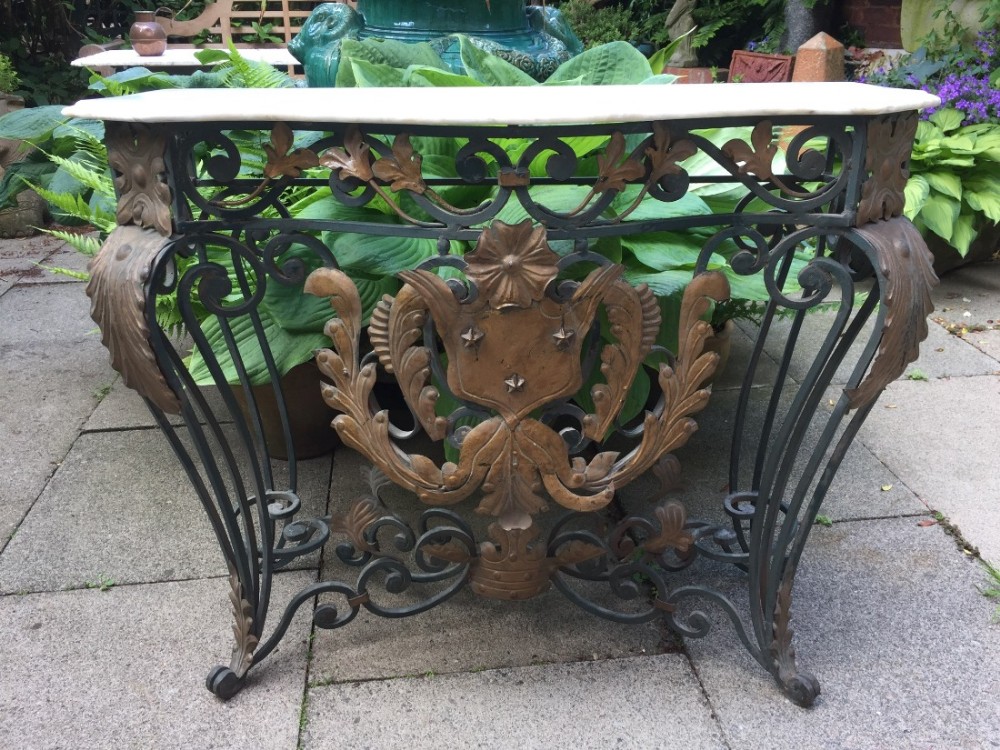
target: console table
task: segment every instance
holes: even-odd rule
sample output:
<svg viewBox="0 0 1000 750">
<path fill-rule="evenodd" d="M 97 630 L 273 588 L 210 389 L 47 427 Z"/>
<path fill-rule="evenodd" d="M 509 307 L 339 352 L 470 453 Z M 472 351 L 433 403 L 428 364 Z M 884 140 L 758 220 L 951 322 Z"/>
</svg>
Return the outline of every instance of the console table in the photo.
<svg viewBox="0 0 1000 750">
<path fill-rule="evenodd" d="M 661 619 L 683 636 L 703 636 L 711 621 L 693 605 L 716 608 L 729 618 L 741 642 L 795 703 L 808 707 L 819 693 L 818 681 L 795 664 L 790 617 L 793 580 L 814 519 L 839 463 L 881 391 L 919 354 L 935 279 L 925 244 L 900 212 L 918 109 L 938 104 L 929 94 L 844 83 L 705 86 L 394 89 L 171 90 L 76 103 L 66 114 L 102 120 L 118 193 L 118 225 L 91 265 L 92 312 L 123 381 L 144 397 L 199 495 L 229 568 L 235 639 L 230 665 L 212 670 L 207 687 L 223 699 L 233 695 L 280 641 L 297 609 L 312 601 L 315 627 L 340 628 L 363 608 L 388 618 L 416 614 L 442 602 L 466 585 L 482 596 L 522 600 L 554 587 L 588 612 L 624 623 Z M 708 398 L 718 355 L 705 351 L 709 310 L 729 297 L 730 282 L 762 273 L 769 294 L 736 409 L 722 524 L 691 520 L 681 500 L 659 500 L 640 512 L 611 514 L 617 490 L 650 469 L 667 477 Z M 376 466 L 372 493 L 324 518 L 302 518 L 284 388 L 269 320 L 271 295 L 322 297 L 328 344 L 315 355 L 338 434 Z M 662 308 L 648 287 L 631 284 L 600 241 L 640 232 L 693 229 L 706 239 L 682 294 L 676 347 L 657 340 Z M 424 240 L 434 249 L 398 273 L 400 289 L 382 297 L 341 270 L 343 233 Z M 334 551 L 358 576 L 308 585 L 281 606 L 276 623 L 267 630 L 273 574 L 333 537 L 343 538 Z M 791 320 L 765 417 L 750 436 L 747 403 L 766 340 L 779 314 Z M 277 400 L 288 459 L 288 482 L 277 484 L 252 384 L 262 371 Z M 839 303 L 813 363 L 799 384 L 785 378 L 808 310 L 829 301 Z M 657 209 L 683 199 L 693 182 L 739 185 L 747 192 L 734 213 L 699 215 Z M 212 409 L 156 313 L 167 306 L 182 318 L 199 365 L 219 387 L 222 405 Z M 745 602 L 673 575 L 704 559 L 737 567 L 747 578 Z M 652 364 L 657 401 L 639 418 L 623 424 L 620 414 L 643 362 Z M 371 395 L 379 372 L 395 377 L 410 410 L 410 424 L 399 424 Z M 386 478 L 412 491 L 425 509 L 414 525 L 378 496 Z M 419 432 L 449 445 L 451 462 L 407 452 L 407 441 Z M 436 138 L 460 138 L 448 170 L 429 170 Z M 849 358 L 850 376 L 832 410 L 819 409 L 836 371 Z M 316 190 L 328 190 L 333 212 L 300 212 L 291 205 Z M 684 166 L 697 154 L 712 160 L 711 175 L 692 177 Z M 480 186 L 475 205 L 454 206 L 450 190 Z M 576 186 L 579 203 L 552 202 L 560 185 Z M 742 126 L 721 145 L 705 129 Z M 472 511 L 491 520 L 484 539 L 477 539 Z M 622 606 L 590 596 L 599 585 Z M 785 141 L 784 169 L 776 169 L 779 141 Z M 806 437 L 815 420 L 823 424 L 818 440 Z M 572 397 L 591 382 L 589 402 Z M 382 221 L 359 209 L 378 205 Z"/>
</svg>

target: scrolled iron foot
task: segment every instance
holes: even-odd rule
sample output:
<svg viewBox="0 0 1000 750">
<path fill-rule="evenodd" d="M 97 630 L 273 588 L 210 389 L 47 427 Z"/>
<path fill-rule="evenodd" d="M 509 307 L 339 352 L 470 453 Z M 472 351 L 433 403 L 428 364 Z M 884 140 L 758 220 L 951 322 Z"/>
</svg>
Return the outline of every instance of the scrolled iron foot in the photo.
<svg viewBox="0 0 1000 750">
<path fill-rule="evenodd" d="M 206 686 L 208 690 L 221 700 L 226 701 L 230 699 L 240 692 L 244 686 L 246 681 L 245 677 L 239 677 L 231 668 L 223 666 L 216 666 L 209 674 L 206 679 Z"/>
<path fill-rule="evenodd" d="M 821 691 L 818 679 L 809 672 L 799 672 L 784 679 L 778 679 L 778 683 L 784 693 L 792 702 L 801 707 L 806 708 L 811 707 Z"/>
</svg>

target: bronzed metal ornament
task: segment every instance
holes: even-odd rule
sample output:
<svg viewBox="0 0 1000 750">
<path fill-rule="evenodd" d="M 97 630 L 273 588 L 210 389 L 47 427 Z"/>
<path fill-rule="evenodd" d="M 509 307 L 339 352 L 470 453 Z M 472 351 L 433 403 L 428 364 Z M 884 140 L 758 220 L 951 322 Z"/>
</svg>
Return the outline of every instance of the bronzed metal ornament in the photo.
<svg viewBox="0 0 1000 750">
<path fill-rule="evenodd" d="M 503 531 L 530 528 L 533 516 L 548 507 L 542 490 L 560 505 L 575 511 L 593 511 L 608 505 L 616 490 L 646 469 L 662 455 L 683 445 L 696 426 L 689 417 L 707 404 L 708 392 L 698 388 L 717 365 L 717 355 L 702 353 L 710 326 L 700 319 L 709 298 L 720 302 L 729 296 L 723 275 L 709 271 L 687 289 L 682 324 L 683 347 L 673 368 L 662 368 L 660 378 L 667 402 L 660 416 L 646 414 L 643 444 L 621 461 L 602 453 L 589 462 L 571 459 L 565 442 L 555 430 L 531 415 L 549 404 L 570 398 L 583 384 L 581 337 L 565 335 L 567 330 L 590 330 L 601 305 L 606 309 L 615 340 L 603 347 L 601 371 L 605 381 L 592 387 L 595 412 L 583 418 L 585 433 L 601 439 L 620 412 L 639 367 L 651 348 L 660 323 L 658 307 L 646 287 L 634 288 L 621 280 L 622 266 L 608 265 L 595 269 L 563 300 L 549 294 L 558 274 L 558 257 L 547 245 L 544 228 L 527 221 L 512 226 L 497 221 L 484 230 L 474 252 L 465 257 L 465 271 L 472 293 L 461 301 L 444 280 L 431 271 L 417 269 L 399 274 L 406 283 L 394 300 L 384 300 L 371 337 L 376 357 L 401 378 L 404 395 L 415 415 L 437 435 L 445 428 L 432 409 L 438 395 L 430 380 L 428 344 L 417 345 L 418 335 L 429 318 L 441 340 L 447 362 L 447 386 L 456 397 L 493 414 L 463 436 L 457 463 L 436 466 L 424 456 L 406 454 L 391 442 L 384 410 L 372 414 L 369 407 L 375 369 L 359 362 L 360 300 L 351 280 L 340 271 L 325 268 L 312 272 L 305 289 L 330 299 L 337 316 L 326 327 L 334 347 L 317 353 L 320 369 L 334 384 L 323 388 L 326 402 L 342 413 L 333 422 L 342 440 L 370 459 L 387 476 L 431 505 L 453 505 L 483 487 L 478 512 L 497 517 Z M 474 347 L 468 347 L 471 331 L 481 332 Z"/>
</svg>

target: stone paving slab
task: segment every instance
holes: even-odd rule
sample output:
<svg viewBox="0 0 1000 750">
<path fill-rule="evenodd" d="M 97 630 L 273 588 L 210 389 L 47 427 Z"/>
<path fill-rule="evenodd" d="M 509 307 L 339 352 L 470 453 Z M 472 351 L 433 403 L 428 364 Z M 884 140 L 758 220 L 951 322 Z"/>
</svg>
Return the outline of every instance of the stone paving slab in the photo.
<svg viewBox="0 0 1000 750">
<path fill-rule="evenodd" d="M 997 372 L 997 361 L 961 339 L 951 335 L 939 325 L 929 320 L 928 338 L 921 344 L 919 360 L 908 366 L 901 378 L 905 380 L 915 369 L 930 378 L 991 374 Z M 800 382 L 804 379 L 830 327 L 833 313 L 817 312 L 806 316 L 788 372 L 793 379 Z M 838 384 L 847 382 L 867 341 L 872 322 L 868 322 L 863 333 L 851 348 L 835 375 L 832 382 Z M 765 344 L 765 351 L 776 361 L 780 361 L 791 324 L 788 319 L 779 319 L 773 324 L 771 333 Z M 742 321 L 742 326 L 753 336 L 757 332 Z"/>
<path fill-rule="evenodd" d="M 46 234 L 40 234 L 27 238 L 0 238 L 0 278 L 19 284 L 56 281 L 51 273 L 39 267 L 39 263 L 43 262 L 63 247 L 63 241 Z"/>
<path fill-rule="evenodd" d="M 985 578 L 979 563 L 960 555 L 953 540 L 938 526 L 920 527 L 912 518 L 837 524 L 813 531 L 796 583 L 791 612 L 798 666 L 819 678 L 822 692 L 812 710 L 800 709 L 785 698 L 772 679 L 735 641 L 729 622 L 712 607 L 706 606 L 715 626 L 707 638 L 685 642 L 729 747 L 791 748 L 893 748 L 897 750 L 951 748 L 981 749 L 1000 746 L 1000 714 L 997 709 L 996 666 L 1000 661 L 1000 628 L 990 620 L 994 604 L 975 589 Z M 734 599 L 741 583 L 730 574 Z"/>
<path fill-rule="evenodd" d="M 105 577 L 121 584 L 193 578 L 225 574 L 226 568 L 203 508 L 163 435 L 158 431 L 93 433 L 81 436 L 0 557 L 0 592 L 40 591 L 79 587 Z M 301 463 L 299 486 L 307 517 L 325 513 L 330 461 L 329 457 Z M 292 567 L 317 566 L 318 552 L 293 563 Z M 274 479 L 280 487 L 281 474 Z"/>
<path fill-rule="evenodd" d="M 84 425 L 83 431 L 87 432 L 145 428 L 158 428 L 157 423 L 141 397 L 118 378 Z M 202 388 L 210 407 L 214 410 L 221 424 L 231 421 L 216 387 L 211 386 Z M 182 416 L 170 414 L 167 419 L 173 424 L 178 425 L 183 423 Z"/>
<path fill-rule="evenodd" d="M 933 317 L 947 327 L 953 327 L 960 331 L 967 328 L 967 333 L 962 334 L 965 341 L 1000 362 L 1000 260 L 987 263 L 980 263 L 948 273 L 942 278 L 940 286 L 935 289 L 934 298 L 936 308 Z"/>
<path fill-rule="evenodd" d="M 895 403 L 897 408 L 883 411 L 862 428 L 859 438 L 930 507 L 941 512 L 957 525 L 967 540 L 979 548 L 984 557 L 994 562 L 1000 562 L 1000 473 L 998 469 L 998 447 L 1000 443 L 1000 376 L 984 376 L 925 382 L 898 382 L 890 385 L 881 401 Z"/>
<path fill-rule="evenodd" d="M 90 334 L 93 325 L 87 314 L 88 301 L 78 284 L 13 288 L 0 298 L 0 379 L 5 389 L 0 404 L 0 475 L 5 479 L 0 484 L 0 549 L 41 490 L 76 438 L 80 425 L 94 409 L 102 389 L 116 377 L 108 364 L 107 354 L 97 337 Z"/>
<path fill-rule="evenodd" d="M 228 662 L 232 641 L 228 580 L 218 579 L 117 587 L 107 591 L 90 590 L 0 597 L 0 628 L 6 644 L 0 653 L 0 745 L 17 750 L 110 749 L 172 750 L 190 748 L 296 750 L 309 629 L 305 612 L 296 617 L 280 647 L 251 675 L 249 687 L 225 704 L 204 689 L 205 677 L 215 665 Z M 314 579 L 309 573 L 279 574 L 276 583 L 278 594 L 288 596 Z"/>
<path fill-rule="evenodd" d="M 308 722 L 304 734 L 303 750 L 315 750 L 336 746 L 385 750 L 412 749 L 517 747 L 526 750 L 561 748 L 605 750 L 612 748 L 727 748 L 687 662 L 679 653 L 659 656 L 485 671 L 478 673 L 377 681 L 313 688 L 309 689 Z"/>
<path fill-rule="evenodd" d="M 731 347 L 729 361 L 713 382 L 713 390 L 717 392 L 741 388 L 745 374 L 746 368 L 751 356 L 754 344 L 754 340 L 740 326 L 734 326 L 731 338 Z M 778 365 L 765 351 L 761 357 L 754 374 L 753 385 L 758 386 L 772 385 L 775 381 L 778 373 Z"/>
<path fill-rule="evenodd" d="M 695 417 L 699 427 L 686 446 L 674 452 L 681 464 L 680 489 L 670 495 L 686 504 L 690 516 L 728 523 L 722 509 L 722 501 L 728 491 L 729 447 L 731 443 L 738 392 L 720 392 L 713 394 L 708 407 Z M 850 447 L 821 507 L 820 514 L 835 520 L 841 520 L 927 513 L 927 507 L 871 452 L 857 440 Z M 761 430 L 764 412 L 770 397 L 770 389 L 753 389 L 744 441 L 744 466 L 751 467 Z M 629 508 L 638 507 L 635 499 L 654 497 L 657 490 L 653 478 L 648 476 L 621 490 Z M 807 433 L 804 444 L 813 444 L 821 434 L 822 424 L 815 419 Z M 823 401 L 824 416 L 831 399 L 838 396 L 837 388 L 832 388 Z M 869 420 L 880 420 L 881 414 L 877 406 Z M 786 394 L 782 408 L 787 407 L 792 394 Z M 801 473 L 801 466 L 797 466 L 796 477 Z"/>
</svg>

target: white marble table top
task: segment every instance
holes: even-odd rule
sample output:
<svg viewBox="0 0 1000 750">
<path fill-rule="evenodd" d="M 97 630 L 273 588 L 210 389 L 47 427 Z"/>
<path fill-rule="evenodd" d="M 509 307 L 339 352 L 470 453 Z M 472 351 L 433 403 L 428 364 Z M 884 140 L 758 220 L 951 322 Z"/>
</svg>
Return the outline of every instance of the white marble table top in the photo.
<svg viewBox="0 0 1000 750">
<path fill-rule="evenodd" d="M 620 123 L 719 117 L 773 117 L 803 115 L 874 115 L 921 109 L 938 105 L 940 99 L 923 91 L 892 89 L 854 83 L 740 83 L 736 84 L 645 86 L 573 86 L 406 88 L 176 89 L 155 91 L 120 97 L 84 100 L 62 110 L 66 115 L 97 120 L 151 123 L 214 121 L 262 121 L 437 125 L 535 125 Z"/>
<path fill-rule="evenodd" d="M 132 49 L 114 49 L 72 60 L 71 66 L 92 68 L 105 67 L 118 68 L 143 67 L 161 68 L 182 67 L 208 67 L 198 61 L 194 54 L 203 50 L 192 48 L 170 49 L 158 56 L 141 56 Z M 239 50 L 240 55 L 249 60 L 266 62 L 275 66 L 291 66 L 300 64 L 286 48 L 267 48 L 261 49 L 248 48 Z"/>
</svg>

